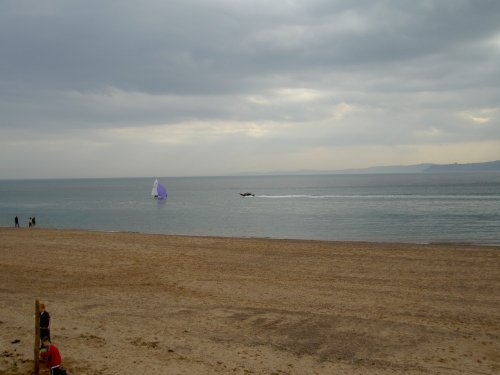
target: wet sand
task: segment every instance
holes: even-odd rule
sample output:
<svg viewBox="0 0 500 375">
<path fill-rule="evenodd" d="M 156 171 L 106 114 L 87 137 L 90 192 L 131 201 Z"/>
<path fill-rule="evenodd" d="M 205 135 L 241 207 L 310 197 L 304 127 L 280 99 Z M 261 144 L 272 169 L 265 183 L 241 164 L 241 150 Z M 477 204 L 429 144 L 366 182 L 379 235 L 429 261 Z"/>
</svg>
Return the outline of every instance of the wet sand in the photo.
<svg viewBox="0 0 500 375">
<path fill-rule="evenodd" d="M 500 248 L 468 245 L 421 245 L 195 237 L 57 230 L 0 228 L 0 374 L 31 374 L 33 366 L 34 300 L 38 298 L 52 315 L 52 337 L 62 354 L 64 363 L 70 374 L 463 374 L 500 374 Z"/>
</svg>

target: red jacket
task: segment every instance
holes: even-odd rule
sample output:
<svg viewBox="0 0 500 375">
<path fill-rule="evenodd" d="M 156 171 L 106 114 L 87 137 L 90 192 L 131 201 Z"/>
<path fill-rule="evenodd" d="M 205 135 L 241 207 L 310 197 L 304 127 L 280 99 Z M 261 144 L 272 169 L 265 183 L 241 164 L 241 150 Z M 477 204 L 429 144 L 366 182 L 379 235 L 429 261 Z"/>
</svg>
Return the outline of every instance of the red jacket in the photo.
<svg viewBox="0 0 500 375">
<path fill-rule="evenodd" d="M 42 352 L 41 355 L 44 358 L 48 358 L 49 362 L 49 366 L 50 368 L 61 365 L 61 356 L 59 351 L 55 345 L 51 344 L 46 352 Z"/>
</svg>

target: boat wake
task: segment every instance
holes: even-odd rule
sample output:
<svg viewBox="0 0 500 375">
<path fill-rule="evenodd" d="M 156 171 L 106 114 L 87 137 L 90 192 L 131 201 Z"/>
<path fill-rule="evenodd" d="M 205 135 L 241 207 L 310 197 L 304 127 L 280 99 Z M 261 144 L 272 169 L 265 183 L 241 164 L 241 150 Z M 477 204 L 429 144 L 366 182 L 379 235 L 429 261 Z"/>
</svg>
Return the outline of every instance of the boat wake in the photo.
<svg viewBox="0 0 500 375">
<path fill-rule="evenodd" d="M 334 196 L 326 195 L 322 196 L 308 195 L 256 195 L 257 198 L 278 199 L 295 198 L 318 199 L 331 198 L 339 198 L 343 196 Z"/>
<path fill-rule="evenodd" d="M 500 199 L 500 195 L 403 195 L 405 194 L 397 195 L 306 195 L 291 194 L 287 195 L 256 195 L 257 198 L 276 199 L 291 199 L 295 198 L 304 199 L 409 199 L 424 200 L 435 199 L 458 200 L 496 200 Z"/>
</svg>

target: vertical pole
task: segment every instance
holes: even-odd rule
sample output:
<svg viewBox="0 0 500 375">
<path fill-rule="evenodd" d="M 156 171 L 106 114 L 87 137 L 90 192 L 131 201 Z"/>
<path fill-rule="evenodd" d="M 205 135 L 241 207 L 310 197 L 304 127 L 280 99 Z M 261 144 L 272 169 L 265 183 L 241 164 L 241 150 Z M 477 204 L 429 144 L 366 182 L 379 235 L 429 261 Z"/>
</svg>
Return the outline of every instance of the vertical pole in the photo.
<svg viewBox="0 0 500 375">
<path fill-rule="evenodd" d="M 35 334 L 34 355 L 34 375 L 39 375 L 39 364 L 40 342 L 40 324 L 39 303 L 39 299 L 35 300 Z"/>
</svg>

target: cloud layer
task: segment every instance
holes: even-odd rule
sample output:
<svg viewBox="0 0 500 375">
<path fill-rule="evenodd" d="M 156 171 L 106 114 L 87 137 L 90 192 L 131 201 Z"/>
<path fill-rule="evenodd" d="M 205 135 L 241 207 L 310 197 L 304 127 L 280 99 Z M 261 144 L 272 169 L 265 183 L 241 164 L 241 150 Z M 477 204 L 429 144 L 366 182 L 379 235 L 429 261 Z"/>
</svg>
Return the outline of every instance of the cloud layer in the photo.
<svg viewBox="0 0 500 375">
<path fill-rule="evenodd" d="M 362 1 L 249 1 L 245 0 L 177 1 L 4 1 L 0 3 L 0 114 L 0 178 L 37 177 L 196 175 L 295 169 L 338 169 L 383 164 L 431 162 L 473 162 L 500 158 L 500 3 L 494 0 Z"/>
</svg>

